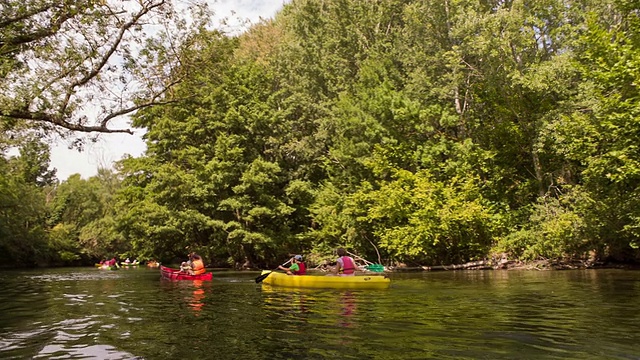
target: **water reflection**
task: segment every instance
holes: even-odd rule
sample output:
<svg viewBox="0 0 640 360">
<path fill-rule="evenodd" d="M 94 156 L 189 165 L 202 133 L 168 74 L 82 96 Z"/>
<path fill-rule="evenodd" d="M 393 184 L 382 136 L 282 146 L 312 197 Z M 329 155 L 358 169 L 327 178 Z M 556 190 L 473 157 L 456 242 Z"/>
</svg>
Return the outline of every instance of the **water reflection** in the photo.
<svg viewBox="0 0 640 360">
<path fill-rule="evenodd" d="M 518 359 L 639 359 L 640 335 L 636 330 L 640 317 L 640 273 L 616 271 L 548 272 L 468 272 L 395 274 L 391 288 L 383 291 L 275 288 L 255 284 L 255 273 L 232 272 L 215 274 L 212 282 L 162 281 L 158 270 L 99 272 L 94 269 L 53 269 L 21 272 L 0 272 L 0 359 L 187 359 L 200 358 L 260 360 L 285 359 Z"/>
<path fill-rule="evenodd" d="M 364 293 L 348 290 L 314 289 L 275 287 L 263 284 L 262 289 L 265 313 L 270 323 L 276 323 L 282 326 L 268 326 L 273 338 L 279 339 L 276 351 L 274 343 L 268 348 L 275 358 L 289 358 L 294 357 L 307 359 L 340 357 L 345 358 L 348 352 L 332 353 L 337 349 L 347 346 L 358 340 L 358 336 L 351 334 L 351 329 L 356 329 L 359 321 L 357 307 L 358 297 Z M 300 342 L 309 345 L 300 349 Z"/>
<path fill-rule="evenodd" d="M 315 321 L 319 321 L 324 325 L 336 325 L 344 327 L 350 327 L 354 325 L 357 308 L 357 300 L 358 292 L 351 290 L 311 289 L 300 288 L 274 287 L 269 285 L 263 284 L 262 289 L 265 308 L 268 312 L 270 316 L 278 316 L 285 319 L 289 318 L 298 320 L 302 318 L 306 315 L 312 315 Z"/>
<path fill-rule="evenodd" d="M 163 293 L 162 295 L 168 299 L 173 299 L 173 301 L 178 308 L 186 306 L 195 317 L 201 316 L 206 307 L 208 294 L 210 294 L 213 285 L 211 281 L 193 280 L 170 281 L 172 280 L 160 279 L 160 286 Z M 175 303 L 175 299 L 180 299 L 180 303 Z"/>
<path fill-rule="evenodd" d="M 39 322 L 34 330 L 13 333 L 4 337 L 0 336 L 0 353 L 4 359 L 23 359 L 28 358 L 41 359 L 137 359 L 135 355 L 122 350 L 110 345 L 96 343 L 95 339 L 99 336 L 99 333 L 85 330 L 94 329 L 94 325 L 99 323 L 98 317 L 91 316 L 84 318 L 68 319 L 52 324 Z"/>
<path fill-rule="evenodd" d="M 193 290 L 191 299 L 189 304 L 193 310 L 195 315 L 199 316 L 203 306 L 204 306 L 205 291 L 203 287 L 203 280 L 194 280 L 193 283 L 194 290 Z"/>
<path fill-rule="evenodd" d="M 282 288 L 272 287 L 263 283 L 262 288 L 264 303 L 264 308 L 267 312 L 267 316 L 292 325 L 282 330 L 286 332 L 293 331 L 302 324 L 307 323 L 307 319 L 310 313 L 309 305 L 317 302 L 317 292 L 309 291 L 302 289 Z"/>
<path fill-rule="evenodd" d="M 33 359 L 51 358 L 64 359 L 90 359 L 103 360 L 107 359 L 116 360 L 120 359 L 124 360 L 143 359 L 127 352 L 123 352 L 109 345 L 101 345 L 83 346 L 67 348 L 60 346 L 56 346 L 46 345 Z"/>
<path fill-rule="evenodd" d="M 341 311 L 338 323 L 339 326 L 346 327 L 348 328 L 353 326 L 353 318 L 357 309 L 356 295 L 351 291 L 348 290 L 341 294 L 340 299 L 341 307 Z"/>
</svg>

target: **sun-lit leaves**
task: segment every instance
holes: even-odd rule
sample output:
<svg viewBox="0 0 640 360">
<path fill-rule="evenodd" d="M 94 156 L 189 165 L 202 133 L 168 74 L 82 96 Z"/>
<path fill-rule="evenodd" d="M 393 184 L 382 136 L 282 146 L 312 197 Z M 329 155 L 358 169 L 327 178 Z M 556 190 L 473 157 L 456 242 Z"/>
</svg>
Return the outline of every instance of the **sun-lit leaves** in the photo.
<svg viewBox="0 0 640 360">
<path fill-rule="evenodd" d="M 107 252 L 173 260 L 197 250 L 211 264 L 237 266 L 278 263 L 290 253 L 313 253 L 315 259 L 331 259 L 334 247 L 344 246 L 370 258 L 421 265 L 477 260 L 498 251 L 523 259 L 596 257 L 623 260 L 638 258 L 640 160 L 638 131 L 640 67 L 637 4 L 630 1 L 553 0 L 533 1 L 408 1 L 302 0 L 289 3 L 278 16 L 234 38 L 199 27 L 176 48 L 179 67 L 161 45 L 172 35 L 163 32 L 158 41 L 147 41 L 140 60 L 133 49 L 122 48 L 125 69 L 130 72 L 152 70 L 156 81 L 181 79 L 162 95 L 166 106 L 142 108 L 133 119 L 134 126 L 146 129 L 147 154 L 119 161 L 117 175 L 105 173 L 86 181 L 74 176 L 56 187 L 49 205 L 48 227 L 55 228 L 57 256 L 72 259 L 64 250 L 92 256 Z M 1 178 L 0 197 L 17 208 L 15 195 L 39 198 L 50 183 L 45 170 L 47 148 L 25 145 L 20 157 L 2 164 L 17 174 Z M 0 69 L 3 74 L 20 59 L 5 57 Z M 22 249 L 15 242 L 0 242 L 14 256 Z M 20 142 L 1 134 L 2 150 Z M 41 213 L 20 207 L 17 211 L 29 220 Z M 42 105 L 51 106 L 62 92 L 42 99 Z M 17 133 L 21 123 L 1 123 Z M 16 228 L 6 225 L 0 231 L 13 234 Z M 41 250 L 31 241 L 30 254 Z"/>
</svg>

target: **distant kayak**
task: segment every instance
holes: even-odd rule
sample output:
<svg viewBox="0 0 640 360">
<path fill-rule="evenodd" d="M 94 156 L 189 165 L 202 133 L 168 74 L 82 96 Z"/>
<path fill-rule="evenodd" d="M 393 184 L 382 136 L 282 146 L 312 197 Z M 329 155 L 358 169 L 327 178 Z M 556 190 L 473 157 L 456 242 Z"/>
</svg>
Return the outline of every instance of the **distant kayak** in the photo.
<svg viewBox="0 0 640 360">
<path fill-rule="evenodd" d="M 309 288 L 326 288 L 349 289 L 385 289 L 389 287 L 390 283 L 390 279 L 385 276 L 376 275 L 354 276 L 336 276 L 314 275 L 288 275 L 284 273 L 272 272 L 263 281 L 264 284 L 274 286 Z M 266 270 L 261 273 L 266 274 L 271 271 Z"/>
<path fill-rule="evenodd" d="M 161 273 L 162 278 L 173 280 L 212 280 L 212 272 L 207 272 L 203 274 L 197 275 L 190 275 L 182 272 L 178 269 L 174 269 L 166 267 L 161 265 L 160 267 Z"/>
<path fill-rule="evenodd" d="M 95 266 L 102 270 L 118 270 L 118 267 L 114 265 L 115 266 L 103 265 L 99 264 L 95 264 Z"/>
</svg>

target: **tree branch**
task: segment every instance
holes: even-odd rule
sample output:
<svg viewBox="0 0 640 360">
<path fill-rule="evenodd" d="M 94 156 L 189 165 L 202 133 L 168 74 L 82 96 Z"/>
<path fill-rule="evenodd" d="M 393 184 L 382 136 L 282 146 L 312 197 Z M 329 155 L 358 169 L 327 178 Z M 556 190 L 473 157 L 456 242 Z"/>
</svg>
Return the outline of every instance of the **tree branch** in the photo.
<svg viewBox="0 0 640 360">
<path fill-rule="evenodd" d="M 125 32 L 138 23 L 138 20 L 153 9 L 162 5 L 166 1 L 162 0 L 157 3 L 149 3 L 146 5 L 126 23 L 119 30 L 117 38 L 112 44 L 108 51 L 103 55 L 100 61 L 90 72 L 80 79 L 77 80 L 70 84 L 67 90 L 65 98 L 60 107 L 59 113 L 63 114 L 67 108 L 72 95 L 76 92 L 76 88 L 84 85 L 97 76 L 104 67 L 120 45 L 124 36 Z"/>
<path fill-rule="evenodd" d="M 128 129 L 112 129 L 102 124 L 99 126 L 89 126 L 76 123 L 72 123 L 59 118 L 57 118 L 45 113 L 15 110 L 13 110 L 7 114 L 3 114 L 3 116 L 10 118 L 35 121 L 47 122 L 70 130 L 84 132 L 118 133 L 124 133 L 133 134 L 132 130 Z"/>
<path fill-rule="evenodd" d="M 70 131 L 133 134 L 131 129 L 111 129 L 108 125 L 114 118 L 133 114 L 138 110 L 181 101 L 168 96 L 171 89 L 181 82 L 180 71 L 185 65 L 180 63 L 180 47 L 196 28 L 182 21 L 169 0 L 136 0 L 125 6 L 119 1 L 108 2 L 97 0 L 8 0 L 13 7 L 0 10 L 0 61 L 8 60 L 0 81 L 0 117 L 50 124 Z M 209 21 L 208 11 L 193 23 L 199 26 Z M 159 20 L 168 28 L 159 36 L 153 26 L 157 25 Z"/>
<path fill-rule="evenodd" d="M 51 36 L 57 33 L 63 24 L 74 16 L 74 14 L 67 11 L 63 8 L 63 9 L 50 18 L 56 20 L 51 22 L 49 26 L 42 28 L 37 28 L 30 32 L 24 33 L 17 36 L 11 37 L 8 40 L 0 39 L 0 47 L 5 47 L 6 45 L 9 49 L 8 52 L 11 52 L 11 48 L 22 45 Z M 55 7 L 52 5 L 46 5 L 44 6 L 25 13 L 18 17 L 10 19 L 0 22 L 0 29 L 5 28 L 17 22 L 20 22 L 39 14 L 44 13 Z"/>
</svg>

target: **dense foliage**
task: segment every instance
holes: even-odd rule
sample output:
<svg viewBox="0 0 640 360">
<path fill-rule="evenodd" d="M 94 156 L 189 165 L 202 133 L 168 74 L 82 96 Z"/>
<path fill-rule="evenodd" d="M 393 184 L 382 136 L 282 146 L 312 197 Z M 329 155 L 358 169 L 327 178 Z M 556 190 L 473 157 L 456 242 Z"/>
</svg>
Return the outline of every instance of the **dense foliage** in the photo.
<svg viewBox="0 0 640 360">
<path fill-rule="evenodd" d="M 38 162 L 48 158 L 40 141 L 22 145 L 23 155 L 4 159 L 0 166 L 21 171 L 2 171 L 0 194 L 3 199 L 0 242 L 6 262 L 20 262 L 26 254 L 68 262 L 114 255 L 172 259 L 195 249 L 213 265 L 275 265 L 291 253 L 306 253 L 315 264 L 333 257 L 333 248 L 343 246 L 370 259 L 409 264 L 459 263 L 503 254 L 521 260 L 639 260 L 640 212 L 640 93 L 640 4 L 623 0 L 410 1 L 296 0 L 285 6 L 275 19 L 260 23 L 236 38 L 200 27 L 180 49 L 181 67 L 165 75 L 177 85 L 161 99 L 167 104 L 138 110 L 133 125 L 145 129 L 148 149 L 144 157 L 121 159 L 115 172 L 104 171 L 87 181 L 75 176 L 57 185 Z M 27 210 L 16 198 L 34 198 Z"/>
</svg>

